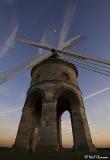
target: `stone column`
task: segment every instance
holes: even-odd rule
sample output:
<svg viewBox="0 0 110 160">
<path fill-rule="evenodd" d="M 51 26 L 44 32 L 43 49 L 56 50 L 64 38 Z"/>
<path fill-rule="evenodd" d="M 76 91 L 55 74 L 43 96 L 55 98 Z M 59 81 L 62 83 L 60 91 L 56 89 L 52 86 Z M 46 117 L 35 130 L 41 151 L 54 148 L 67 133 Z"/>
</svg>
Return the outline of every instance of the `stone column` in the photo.
<svg viewBox="0 0 110 160">
<path fill-rule="evenodd" d="M 40 130 L 40 138 L 38 146 L 37 151 L 57 151 L 58 149 L 57 131 L 57 121 L 56 106 L 56 102 L 50 101 L 44 101 L 42 105 L 41 123 Z"/>
<path fill-rule="evenodd" d="M 78 104 L 77 103 L 75 107 L 74 103 L 73 106 L 71 108 L 71 116 L 72 126 L 74 141 L 74 149 L 80 151 L 78 150 L 82 150 L 94 152 L 95 150 L 95 148 L 93 144 L 92 145 L 92 141 L 89 128 L 87 121 L 86 116 L 84 109 L 84 106 L 82 106 Z"/>
<path fill-rule="evenodd" d="M 14 146 L 15 149 L 25 151 L 29 151 L 31 148 L 30 147 L 32 143 L 31 134 L 32 134 L 33 126 L 32 124 L 33 118 L 32 114 L 33 110 L 31 107 L 27 106 L 25 106 L 22 112 L 22 116 L 20 122 L 17 134 Z"/>
<path fill-rule="evenodd" d="M 61 126 L 61 115 L 59 115 L 57 119 L 57 131 L 58 141 L 59 147 L 59 151 L 62 151 L 63 149 L 62 143 L 62 139 Z"/>
<path fill-rule="evenodd" d="M 89 147 L 89 151 L 94 152 L 96 152 L 96 149 L 92 141 L 92 140 L 89 127 L 87 119 L 85 110 L 84 105 L 80 108 L 82 119 L 84 124 L 84 128 L 86 132 L 85 131 L 86 136 L 85 134 L 87 142 L 87 143 Z"/>
<path fill-rule="evenodd" d="M 37 111 L 37 114 L 34 115 L 35 119 L 35 126 L 33 136 L 32 148 L 32 152 L 35 152 L 39 141 L 40 135 L 39 136 L 40 132 L 39 134 L 40 126 L 40 119 L 41 117 L 40 112 Z"/>
</svg>

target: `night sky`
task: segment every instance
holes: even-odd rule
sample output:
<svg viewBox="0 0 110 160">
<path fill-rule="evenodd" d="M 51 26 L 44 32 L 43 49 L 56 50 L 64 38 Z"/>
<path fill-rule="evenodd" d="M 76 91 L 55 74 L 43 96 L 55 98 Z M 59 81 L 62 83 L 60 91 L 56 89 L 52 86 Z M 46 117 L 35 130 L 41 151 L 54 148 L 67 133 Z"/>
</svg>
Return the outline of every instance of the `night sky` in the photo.
<svg viewBox="0 0 110 160">
<path fill-rule="evenodd" d="M 38 58 L 39 54 L 45 54 L 45 50 L 40 50 L 27 45 L 17 43 L 14 38 L 27 38 L 31 39 L 35 41 L 40 41 L 49 43 L 51 47 L 58 47 L 62 43 L 67 40 L 77 35 L 84 36 L 88 38 L 80 44 L 75 46 L 73 49 L 87 55 L 96 56 L 101 57 L 105 59 L 110 60 L 110 0 L 44 0 L 0 0 L 0 69 L 1 67 L 0 74 L 8 70 L 12 69 L 18 65 L 22 64 L 26 61 L 31 59 Z M 110 77 L 109 77 L 85 70 L 78 67 L 79 74 L 78 81 L 80 87 L 84 98 L 84 102 L 88 121 L 93 141 L 94 144 L 99 147 L 110 147 Z M 31 78 L 30 74 L 30 70 L 24 71 L 16 77 L 8 81 L 0 86 L 0 146 L 11 146 L 14 142 L 17 131 L 18 125 L 20 120 L 22 108 L 24 104 L 27 90 L 28 90 Z M 62 121 L 63 142 L 64 146 L 72 146 L 72 140 L 69 115 L 66 111 L 62 117 Z"/>
</svg>

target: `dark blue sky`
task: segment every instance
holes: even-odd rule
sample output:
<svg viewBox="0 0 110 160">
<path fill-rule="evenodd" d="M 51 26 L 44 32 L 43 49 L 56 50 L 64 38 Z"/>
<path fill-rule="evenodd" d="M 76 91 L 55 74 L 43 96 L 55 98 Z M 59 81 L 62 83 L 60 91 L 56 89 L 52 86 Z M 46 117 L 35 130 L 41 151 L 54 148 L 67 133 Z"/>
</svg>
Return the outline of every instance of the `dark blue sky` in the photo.
<svg viewBox="0 0 110 160">
<path fill-rule="evenodd" d="M 28 38 L 32 39 L 36 41 L 42 41 L 50 43 L 50 46 L 56 47 L 60 43 L 73 37 L 79 34 L 88 38 L 85 41 L 75 47 L 74 49 L 81 52 L 83 54 L 102 57 L 106 59 L 110 60 L 110 0 L 54 0 L 0 0 L 0 61 L 1 73 L 18 65 L 23 63 L 25 61 L 37 56 L 39 52 L 39 50 L 26 45 L 20 44 L 14 41 L 16 37 L 21 38 Z M 108 126 L 110 121 L 110 89 L 109 91 L 110 83 L 110 78 L 102 75 L 79 68 L 78 67 L 79 74 L 78 81 L 84 97 L 91 95 L 90 97 L 84 101 L 89 123 L 94 141 L 98 145 L 101 138 L 97 139 L 98 136 L 102 138 L 101 132 L 103 128 L 103 141 L 105 141 L 104 145 L 110 145 L 106 142 L 110 139 L 110 137 L 107 136 L 110 135 L 110 126 L 108 130 Z M 30 82 L 30 71 L 26 71 L 21 74 L 17 77 L 0 86 L 0 107 L 1 111 L 0 113 L 1 129 L 3 133 L 7 132 L 9 130 L 12 135 L 12 139 L 15 139 L 16 132 L 21 114 L 21 109 L 23 106 L 27 90 L 29 86 Z M 7 127 L 7 121 L 11 127 L 10 128 L 6 127 L 4 129 L 3 125 Z M 13 141 L 9 142 L 7 138 L 7 144 L 10 145 Z M 45 55 L 45 50 L 41 52 Z M 92 96 L 95 92 L 97 96 Z M 1 135 L 1 139 L 3 139 L 3 135 Z M 65 114 L 64 119 L 67 119 Z M 96 92 L 102 90 L 102 92 Z M 97 126 L 94 128 L 91 126 Z M 101 89 L 105 89 L 104 91 Z"/>
</svg>

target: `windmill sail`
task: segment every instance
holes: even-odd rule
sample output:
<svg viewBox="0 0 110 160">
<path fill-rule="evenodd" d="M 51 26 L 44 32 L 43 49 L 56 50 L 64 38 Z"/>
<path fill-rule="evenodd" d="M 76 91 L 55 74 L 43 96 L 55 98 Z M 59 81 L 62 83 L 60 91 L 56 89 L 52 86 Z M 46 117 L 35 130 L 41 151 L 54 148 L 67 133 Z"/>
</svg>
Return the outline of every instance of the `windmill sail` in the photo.
<svg viewBox="0 0 110 160">
<path fill-rule="evenodd" d="M 101 58 L 89 56 L 85 55 L 87 56 L 82 55 L 78 52 L 72 51 L 74 52 L 71 51 L 59 49 L 57 49 L 56 52 L 69 56 L 71 56 L 79 58 L 83 60 L 89 60 L 93 61 L 104 64 L 109 65 L 110 65 L 110 61 L 105 60 Z"/>
<path fill-rule="evenodd" d="M 1 84 L 14 77 L 25 69 L 29 69 L 36 65 L 37 65 L 41 62 L 42 62 L 50 57 L 55 53 L 57 53 L 58 54 L 60 58 L 62 58 L 67 61 L 69 61 L 75 65 L 83 68 L 86 69 L 102 74 L 107 75 L 105 76 L 110 76 L 110 61 L 105 60 L 101 58 L 96 57 L 88 56 L 83 55 L 78 52 L 74 51 L 66 50 L 76 43 L 80 43 L 78 42 L 81 41 L 81 36 L 79 35 L 73 38 L 68 41 L 64 42 L 61 46 L 56 49 L 54 49 L 50 47 L 45 43 L 32 41 L 28 39 L 17 39 L 19 42 L 27 44 L 31 46 L 44 49 L 50 52 L 48 54 L 37 59 L 36 59 L 26 62 L 23 64 L 11 70 L 0 75 L 0 84 Z"/>
<path fill-rule="evenodd" d="M 22 72 L 23 70 L 32 68 L 33 67 L 36 65 L 37 65 L 41 62 L 47 59 L 53 55 L 53 54 L 54 53 L 50 52 L 48 54 L 38 59 L 37 58 L 33 60 L 25 62 L 21 65 L 20 65 L 9 71 L 7 71 L 3 73 L 0 74 L 0 84 L 2 84 L 16 76 Z M 45 44 L 41 42 L 37 42 L 27 39 L 17 39 L 15 40 L 21 43 L 24 43 L 30 45 L 34 47 L 36 47 L 48 50 L 48 51 L 51 51 L 51 47 L 50 49 L 47 44 L 45 46 Z M 64 48 L 63 46 L 62 50 Z"/>
<path fill-rule="evenodd" d="M 104 64 L 109 65 L 110 65 L 110 61 L 105 60 L 101 58 L 89 56 L 86 55 L 86 56 L 83 55 L 78 52 L 74 51 L 65 50 L 65 49 L 73 44 L 77 39 L 81 38 L 82 37 L 78 36 L 74 38 L 73 38 L 68 41 L 67 41 L 60 46 L 59 48 L 53 50 L 57 53 L 64 54 L 64 55 L 76 57 L 82 60 L 88 60 Z M 17 41 L 27 44 L 28 44 L 32 46 L 44 49 L 50 51 L 52 51 L 52 48 L 49 47 L 41 44 L 42 43 L 37 43 L 33 41 L 25 39 L 17 39 Z"/>
<path fill-rule="evenodd" d="M 81 59 L 71 56 L 64 55 L 60 55 L 60 58 L 65 60 L 66 61 L 67 61 L 74 64 L 74 65 L 85 69 L 88 70 L 94 71 L 94 72 L 108 76 L 110 76 L 110 67 L 107 65 L 101 65 L 97 63 L 91 62 L 84 60 L 82 61 Z"/>
<path fill-rule="evenodd" d="M 75 46 L 74 45 L 78 44 L 87 38 L 85 37 L 83 37 L 79 35 L 75 36 L 77 37 L 74 37 L 71 39 L 65 42 L 57 48 L 60 49 L 72 49 L 70 48 Z"/>
<path fill-rule="evenodd" d="M 17 39 L 15 40 L 21 43 L 24 43 L 31 46 L 44 49 L 50 51 L 51 50 L 48 46 L 48 45 L 43 42 L 38 42 L 27 39 Z"/>
<path fill-rule="evenodd" d="M 48 54 L 38 59 L 36 59 L 29 61 L 26 62 L 21 65 L 20 65 L 15 68 L 0 75 L 0 84 L 2 84 L 11 79 L 23 71 L 23 70 L 32 68 L 33 67 L 36 65 L 37 65 L 43 61 L 47 59 L 53 55 L 50 51 Z"/>
</svg>

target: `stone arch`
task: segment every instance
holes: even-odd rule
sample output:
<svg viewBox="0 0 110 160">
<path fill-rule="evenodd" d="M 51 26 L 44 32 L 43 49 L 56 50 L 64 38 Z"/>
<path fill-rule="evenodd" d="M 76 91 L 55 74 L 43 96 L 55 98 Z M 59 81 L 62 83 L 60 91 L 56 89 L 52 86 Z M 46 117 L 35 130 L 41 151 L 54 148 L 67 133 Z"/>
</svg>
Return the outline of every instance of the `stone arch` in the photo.
<svg viewBox="0 0 110 160">
<path fill-rule="evenodd" d="M 23 106 L 27 106 L 34 105 L 35 100 L 39 99 L 40 95 L 41 96 L 43 101 L 45 100 L 45 93 L 42 89 L 38 88 L 34 88 L 30 89 L 27 93 L 26 102 L 25 100 L 25 105 Z M 35 98 L 38 97 L 37 99 Z"/>
<path fill-rule="evenodd" d="M 57 99 L 57 105 L 56 109 L 57 115 L 57 133 L 59 148 L 59 150 L 63 150 L 62 143 L 61 125 L 61 117 L 64 112 L 67 111 L 70 113 L 71 124 L 72 128 L 72 132 L 73 132 L 73 127 L 72 114 L 72 110 L 74 110 L 75 111 L 78 105 L 79 107 L 80 103 L 80 100 L 76 92 L 72 90 L 69 88 L 70 89 L 66 88 L 59 88 L 61 89 L 57 90 L 55 94 L 56 94 L 54 98 Z M 74 136 L 73 134 L 75 133 L 72 133 L 73 136 L 73 145 L 74 143 Z"/>
<path fill-rule="evenodd" d="M 62 147 L 65 148 L 63 149 L 68 148 L 72 149 L 74 145 L 74 138 L 72 132 L 72 126 L 70 112 L 66 110 L 66 111 L 63 112 L 61 116 L 61 126 L 62 140 Z"/>
<path fill-rule="evenodd" d="M 53 99 L 56 100 L 57 100 L 60 95 L 65 94 L 66 96 L 66 98 L 67 96 L 69 100 L 72 104 L 73 102 L 73 96 L 75 101 L 74 102 L 74 103 L 78 103 L 79 105 L 83 103 L 82 102 L 81 100 L 82 100 L 79 94 L 78 93 L 77 89 L 75 88 L 64 86 L 57 88 L 53 96 Z"/>
</svg>

